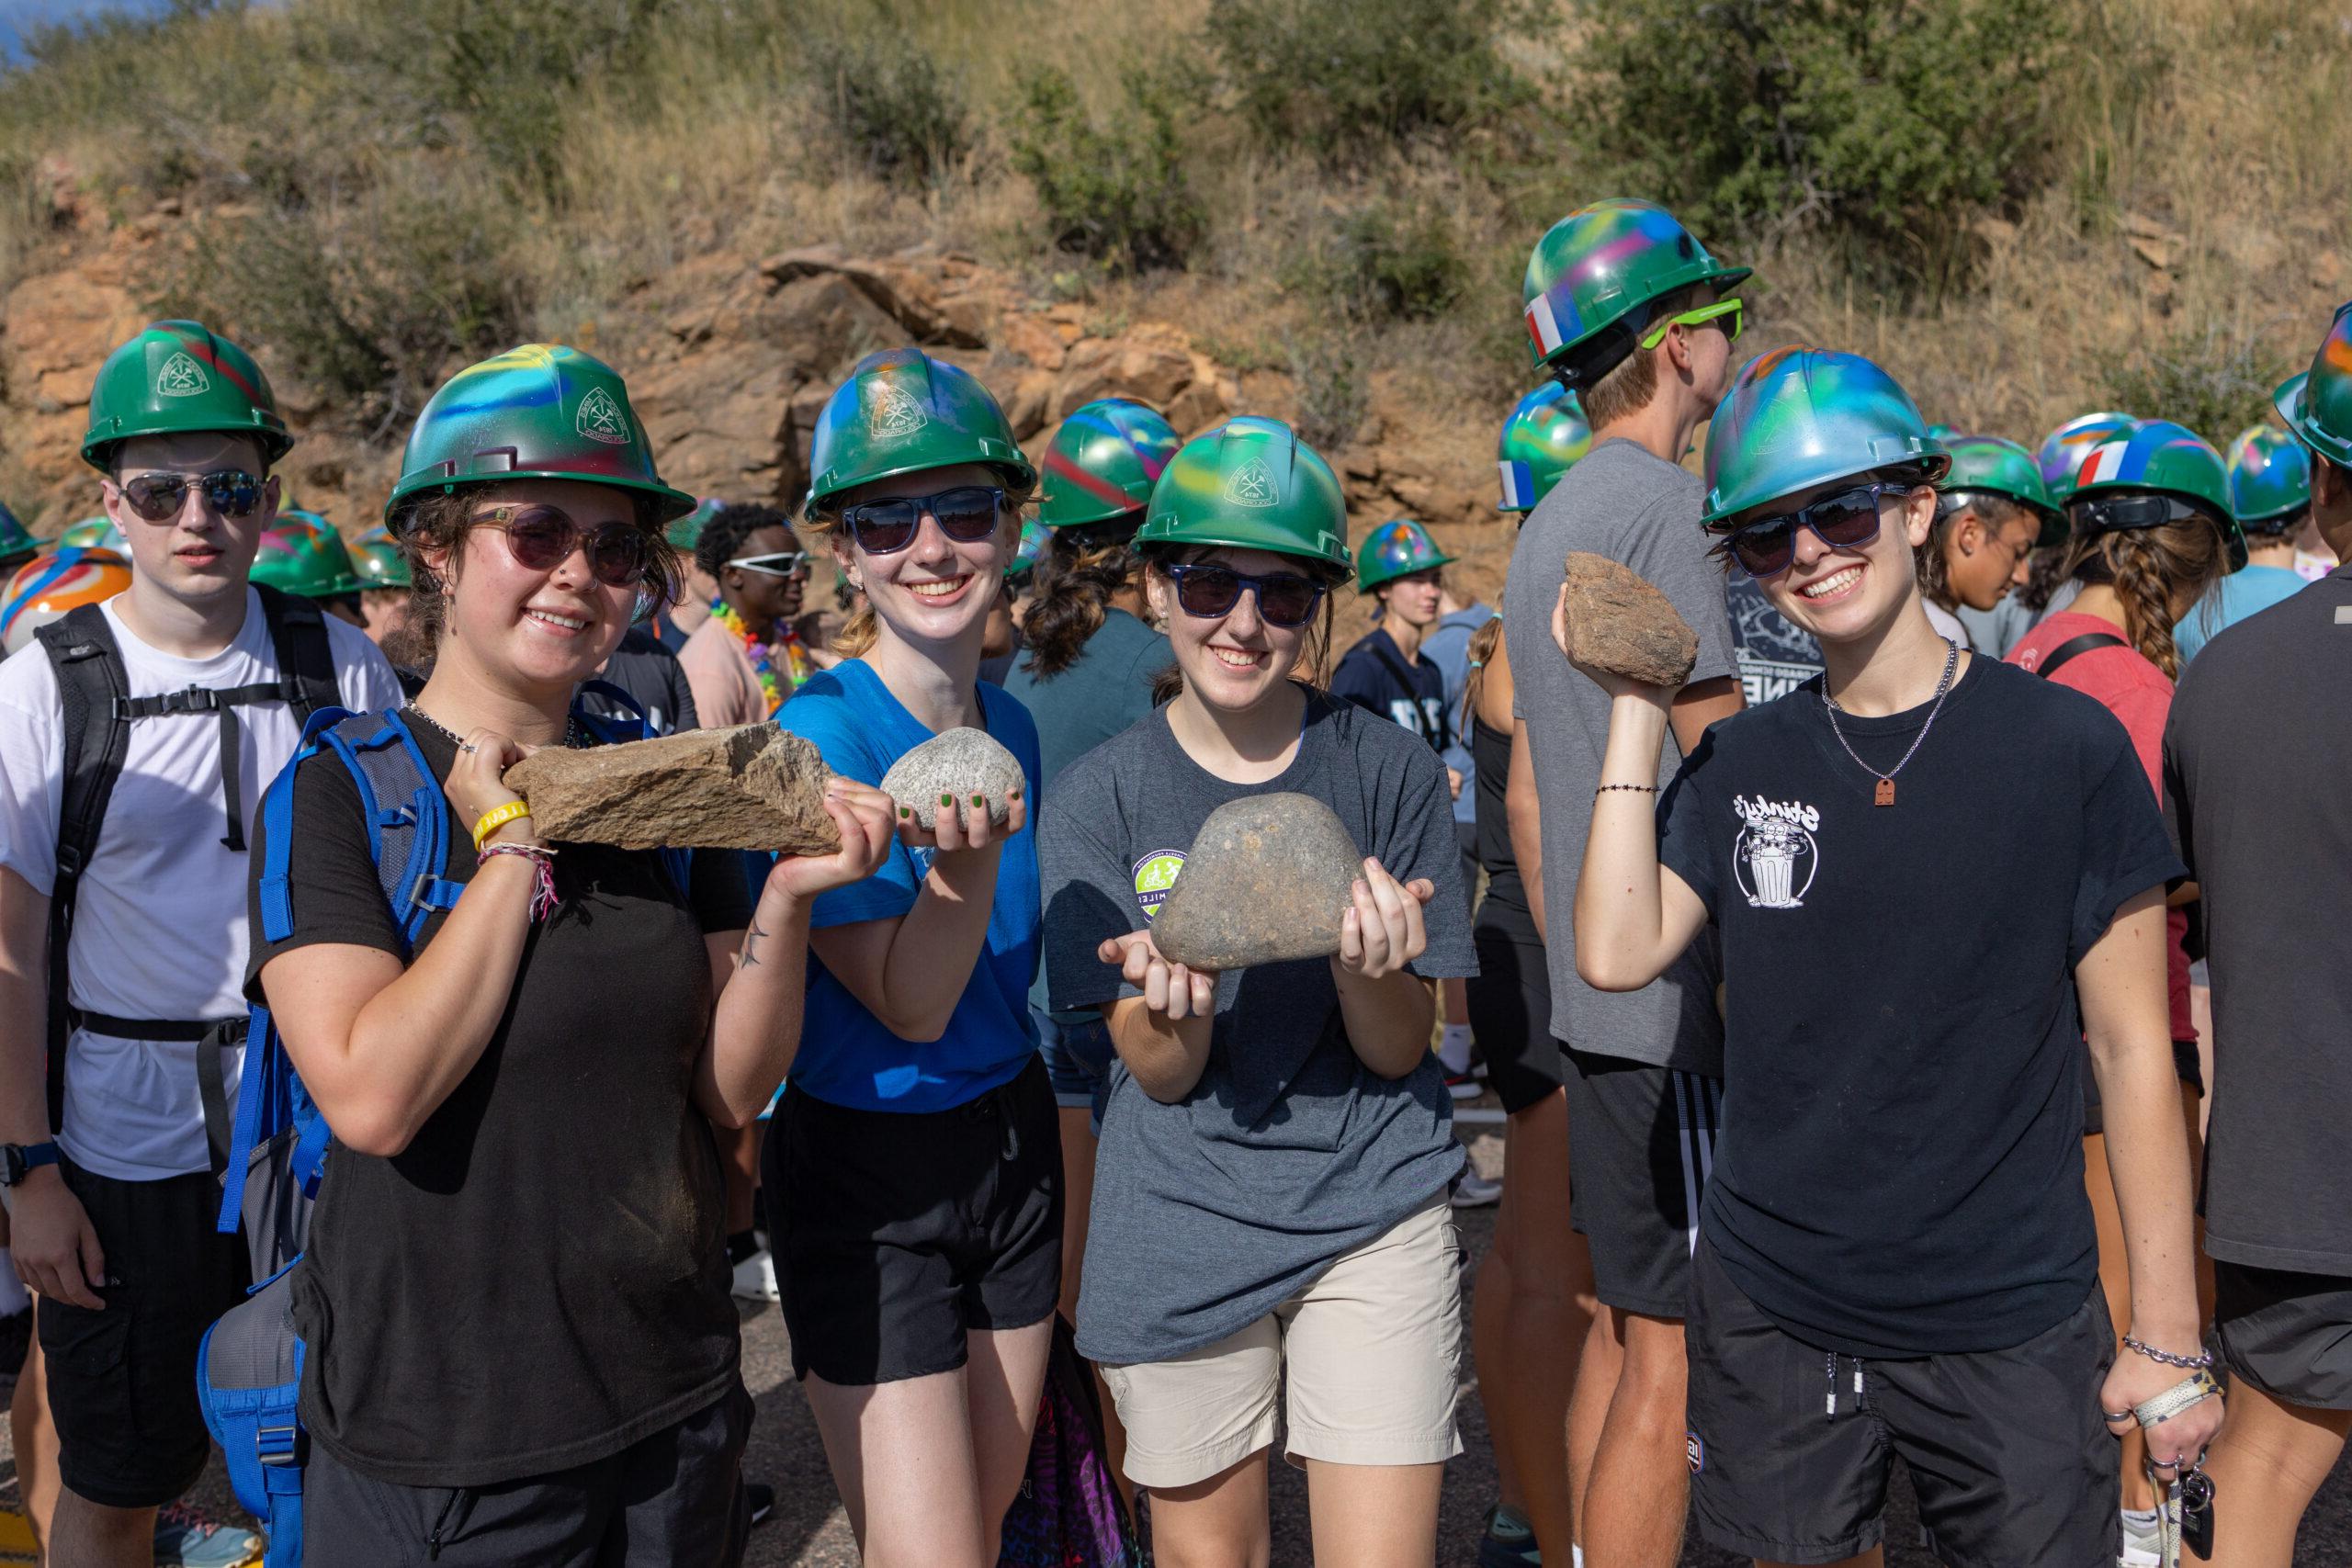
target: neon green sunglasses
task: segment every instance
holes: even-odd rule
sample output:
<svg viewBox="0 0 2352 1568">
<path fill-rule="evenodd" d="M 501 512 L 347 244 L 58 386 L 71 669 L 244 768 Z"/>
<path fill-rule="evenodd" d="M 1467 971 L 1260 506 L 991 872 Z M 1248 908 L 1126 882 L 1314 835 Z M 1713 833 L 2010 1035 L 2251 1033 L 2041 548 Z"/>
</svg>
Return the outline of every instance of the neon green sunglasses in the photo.
<svg viewBox="0 0 2352 1568">
<path fill-rule="evenodd" d="M 1736 342 L 1744 328 L 1744 302 L 1735 296 L 1703 307 L 1673 315 L 1653 328 L 1639 339 L 1639 346 L 1643 351 L 1654 350 L 1662 343 L 1669 329 L 1676 325 L 1695 326 L 1726 317 L 1731 318 L 1722 328 L 1728 342 Z"/>
</svg>

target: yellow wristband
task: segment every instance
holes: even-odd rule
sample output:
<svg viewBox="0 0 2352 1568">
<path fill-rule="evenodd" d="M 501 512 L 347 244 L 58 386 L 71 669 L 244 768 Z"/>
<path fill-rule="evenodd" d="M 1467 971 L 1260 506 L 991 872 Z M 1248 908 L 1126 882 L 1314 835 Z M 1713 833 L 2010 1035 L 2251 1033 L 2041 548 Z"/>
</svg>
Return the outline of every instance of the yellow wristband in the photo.
<svg viewBox="0 0 2352 1568">
<path fill-rule="evenodd" d="M 530 815 L 528 805 L 525 800 L 516 799 L 493 808 L 483 815 L 471 830 L 478 853 L 488 836 L 502 826 Z"/>
</svg>

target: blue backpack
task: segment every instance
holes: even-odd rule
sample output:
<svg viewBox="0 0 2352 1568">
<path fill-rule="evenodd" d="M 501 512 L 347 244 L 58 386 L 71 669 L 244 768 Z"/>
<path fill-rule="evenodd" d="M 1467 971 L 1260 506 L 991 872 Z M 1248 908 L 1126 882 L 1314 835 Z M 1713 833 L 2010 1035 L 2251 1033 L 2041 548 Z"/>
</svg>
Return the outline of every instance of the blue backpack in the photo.
<svg viewBox="0 0 2352 1568">
<path fill-rule="evenodd" d="M 298 1076 L 265 1006 L 253 1006 L 218 1228 L 224 1235 L 244 1228 L 255 1283 L 246 1299 L 207 1330 L 198 1356 L 198 1393 L 206 1425 L 222 1450 L 232 1490 L 269 1536 L 266 1568 L 298 1568 L 302 1560 L 301 1494 L 307 1444 L 297 1409 L 305 1348 L 293 1325 L 290 1273 L 303 1251 L 332 1133 Z M 327 706 L 307 720 L 295 755 L 268 788 L 261 810 L 266 849 L 258 891 L 263 942 L 281 942 L 294 930 L 288 879 L 295 777 L 304 761 L 330 756 L 348 771 L 358 788 L 381 888 L 411 955 L 429 919 L 454 907 L 464 885 L 447 880 L 447 800 L 399 709 L 364 715 Z M 572 716 L 596 744 L 644 739 L 642 709 L 616 687 L 592 682 L 582 690 L 639 715 L 638 721 L 603 719 L 577 705 Z M 686 851 L 665 851 L 664 861 L 680 888 L 689 886 Z"/>
</svg>

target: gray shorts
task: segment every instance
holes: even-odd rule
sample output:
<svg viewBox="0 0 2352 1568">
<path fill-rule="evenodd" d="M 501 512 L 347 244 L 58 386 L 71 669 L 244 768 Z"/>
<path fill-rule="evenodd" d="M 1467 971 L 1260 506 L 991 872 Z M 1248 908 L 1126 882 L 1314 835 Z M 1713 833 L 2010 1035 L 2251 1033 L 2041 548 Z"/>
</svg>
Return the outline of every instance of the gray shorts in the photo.
<svg viewBox="0 0 2352 1568">
<path fill-rule="evenodd" d="M 2217 1259 L 2215 1322 L 2223 1357 L 2232 1373 L 2284 1404 L 2313 1409 L 2352 1409 L 2352 1278 L 2275 1270 Z"/>
</svg>

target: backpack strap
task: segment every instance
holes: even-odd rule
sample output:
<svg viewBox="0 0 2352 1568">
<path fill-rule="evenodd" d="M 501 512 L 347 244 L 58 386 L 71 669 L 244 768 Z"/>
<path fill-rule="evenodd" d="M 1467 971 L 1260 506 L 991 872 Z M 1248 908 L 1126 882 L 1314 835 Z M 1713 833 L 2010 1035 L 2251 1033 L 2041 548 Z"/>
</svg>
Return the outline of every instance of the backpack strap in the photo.
<svg viewBox="0 0 2352 1568">
<path fill-rule="evenodd" d="M 252 585 L 259 596 L 280 675 L 282 695 L 300 723 L 307 723 L 312 714 L 329 708 L 341 708 L 342 699 L 333 651 L 323 612 L 318 603 L 260 584 Z"/>
<path fill-rule="evenodd" d="M 2045 679 L 2052 677 L 2059 668 L 2082 654 L 2109 647 L 2123 648 L 2130 646 L 2122 637 L 2102 631 L 2093 631 L 2080 634 L 2060 645 L 2042 659 L 2033 672 Z"/>
</svg>

